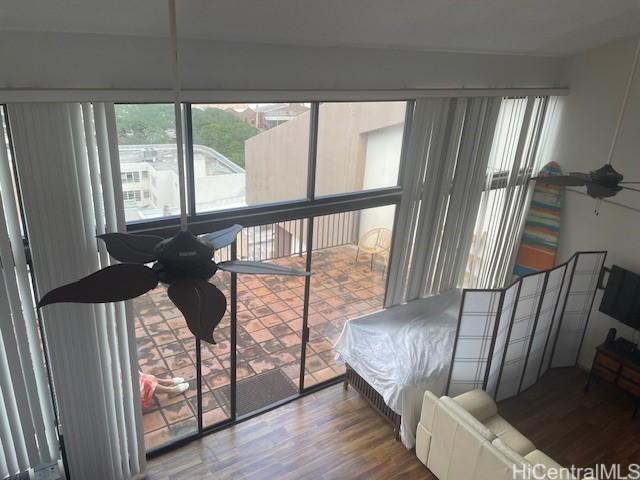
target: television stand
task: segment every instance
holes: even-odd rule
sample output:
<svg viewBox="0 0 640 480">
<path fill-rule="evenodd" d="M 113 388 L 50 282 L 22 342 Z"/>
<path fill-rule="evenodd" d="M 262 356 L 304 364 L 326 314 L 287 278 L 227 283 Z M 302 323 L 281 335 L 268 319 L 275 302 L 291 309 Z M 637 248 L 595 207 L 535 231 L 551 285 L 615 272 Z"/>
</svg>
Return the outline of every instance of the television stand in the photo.
<svg viewBox="0 0 640 480">
<path fill-rule="evenodd" d="M 619 338 L 614 341 L 600 345 L 596 348 L 596 353 L 588 380 L 585 386 L 585 392 L 587 392 L 593 379 L 602 380 L 617 386 L 623 391 L 631 395 L 635 401 L 635 406 L 632 419 L 636 417 L 640 404 L 640 351 L 633 343 L 621 338 Z"/>
</svg>

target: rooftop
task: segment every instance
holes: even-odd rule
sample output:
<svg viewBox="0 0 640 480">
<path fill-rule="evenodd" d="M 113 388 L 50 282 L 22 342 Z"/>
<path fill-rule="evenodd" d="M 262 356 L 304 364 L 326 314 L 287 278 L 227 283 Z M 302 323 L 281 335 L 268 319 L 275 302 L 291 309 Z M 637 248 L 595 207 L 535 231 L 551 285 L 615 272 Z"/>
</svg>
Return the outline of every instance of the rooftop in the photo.
<svg viewBox="0 0 640 480">
<path fill-rule="evenodd" d="M 119 152 L 121 163 L 147 163 L 157 170 L 169 170 L 178 173 L 177 154 L 177 149 L 175 144 L 150 144 L 146 145 L 119 145 Z M 207 146 L 201 145 L 194 145 L 194 156 L 196 160 L 201 159 L 207 164 L 207 175 L 219 175 L 237 173 L 245 173 L 244 169 L 216 150 Z"/>
</svg>

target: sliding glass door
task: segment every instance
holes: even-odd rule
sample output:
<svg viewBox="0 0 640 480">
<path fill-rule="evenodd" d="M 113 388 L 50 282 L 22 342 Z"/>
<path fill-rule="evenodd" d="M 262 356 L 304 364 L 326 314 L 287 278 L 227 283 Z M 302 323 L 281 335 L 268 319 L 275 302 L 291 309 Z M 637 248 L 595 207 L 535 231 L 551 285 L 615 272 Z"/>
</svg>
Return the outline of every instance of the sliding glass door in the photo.
<svg viewBox="0 0 640 480">
<path fill-rule="evenodd" d="M 179 311 L 167 299 L 164 286 L 134 301 L 140 372 L 160 378 L 184 380 L 189 388 L 183 393 L 158 393 L 142 407 L 147 451 L 162 451 L 181 439 L 195 437 L 286 402 L 312 390 L 340 380 L 345 367 L 336 361 L 333 346 L 347 320 L 383 309 L 395 209 L 402 195 L 398 181 L 407 119 L 411 119 L 411 102 L 364 102 L 308 103 L 186 104 L 187 179 L 188 217 L 191 232 L 200 235 L 238 222 L 244 226 L 234 244 L 216 252 L 214 261 L 237 259 L 267 262 L 314 272 L 311 277 L 237 275 L 219 271 L 211 280 L 228 298 L 227 313 L 214 333 L 215 345 L 199 342 L 190 334 Z M 116 106 L 124 200 L 129 232 L 143 232 L 169 237 L 177 232 L 177 160 L 171 104 L 129 104 Z"/>
</svg>

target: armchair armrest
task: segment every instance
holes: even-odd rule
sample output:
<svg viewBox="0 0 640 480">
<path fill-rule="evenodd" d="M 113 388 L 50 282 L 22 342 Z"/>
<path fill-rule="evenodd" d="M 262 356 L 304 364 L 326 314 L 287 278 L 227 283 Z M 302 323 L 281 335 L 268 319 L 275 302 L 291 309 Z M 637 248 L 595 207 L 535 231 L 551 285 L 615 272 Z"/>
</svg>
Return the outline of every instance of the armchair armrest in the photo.
<svg viewBox="0 0 640 480">
<path fill-rule="evenodd" d="M 439 400 L 431 391 L 424 391 L 420 422 L 417 424 L 416 439 L 416 445 L 415 449 L 416 455 L 421 462 L 426 466 L 427 464 L 430 448 L 432 431 L 436 408 Z"/>
<path fill-rule="evenodd" d="M 436 406 L 439 400 L 440 399 L 431 392 L 427 390 L 424 394 L 421 413 L 420 422 L 428 431 L 432 431 L 432 426 L 435 413 Z"/>
</svg>

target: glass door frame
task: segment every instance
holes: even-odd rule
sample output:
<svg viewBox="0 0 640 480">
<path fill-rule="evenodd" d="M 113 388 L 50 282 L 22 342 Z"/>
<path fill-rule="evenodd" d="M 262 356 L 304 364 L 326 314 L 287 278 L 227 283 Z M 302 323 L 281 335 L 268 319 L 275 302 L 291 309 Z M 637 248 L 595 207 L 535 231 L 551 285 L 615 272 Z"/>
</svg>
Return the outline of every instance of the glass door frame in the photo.
<svg viewBox="0 0 640 480">
<path fill-rule="evenodd" d="M 312 260 L 314 220 L 324 215 L 349 212 L 390 205 L 395 205 L 394 226 L 397 221 L 399 206 L 402 199 L 402 181 L 415 102 L 407 99 L 397 186 L 317 197 L 315 193 L 319 111 L 321 102 L 311 102 L 310 127 L 307 179 L 307 199 L 237 208 L 197 214 L 195 198 L 193 135 L 190 103 L 184 103 L 185 116 L 186 168 L 188 227 L 195 236 L 227 227 L 237 222 L 247 228 L 287 221 L 307 220 L 306 239 L 306 270 L 311 271 Z M 308 322 L 311 279 L 305 276 L 301 337 L 300 372 L 298 394 L 281 400 L 265 407 L 241 416 L 237 415 L 237 313 L 238 291 L 237 274 L 231 273 L 230 278 L 230 417 L 212 425 L 203 425 L 202 357 L 200 340 L 196 339 L 197 430 L 160 447 L 147 451 L 147 458 L 152 458 L 175 449 L 203 436 L 239 423 L 344 380 L 344 374 L 329 379 L 310 386 L 304 384 L 307 350 L 310 333 Z M 151 234 L 166 237 L 174 236 L 180 230 L 179 217 L 173 216 L 158 219 L 132 222 L 127 223 L 127 232 Z M 237 259 L 237 245 L 235 241 L 231 246 L 231 259 Z M 392 235 L 391 252 L 395 236 Z M 394 261 L 390 254 L 389 265 Z"/>
</svg>

